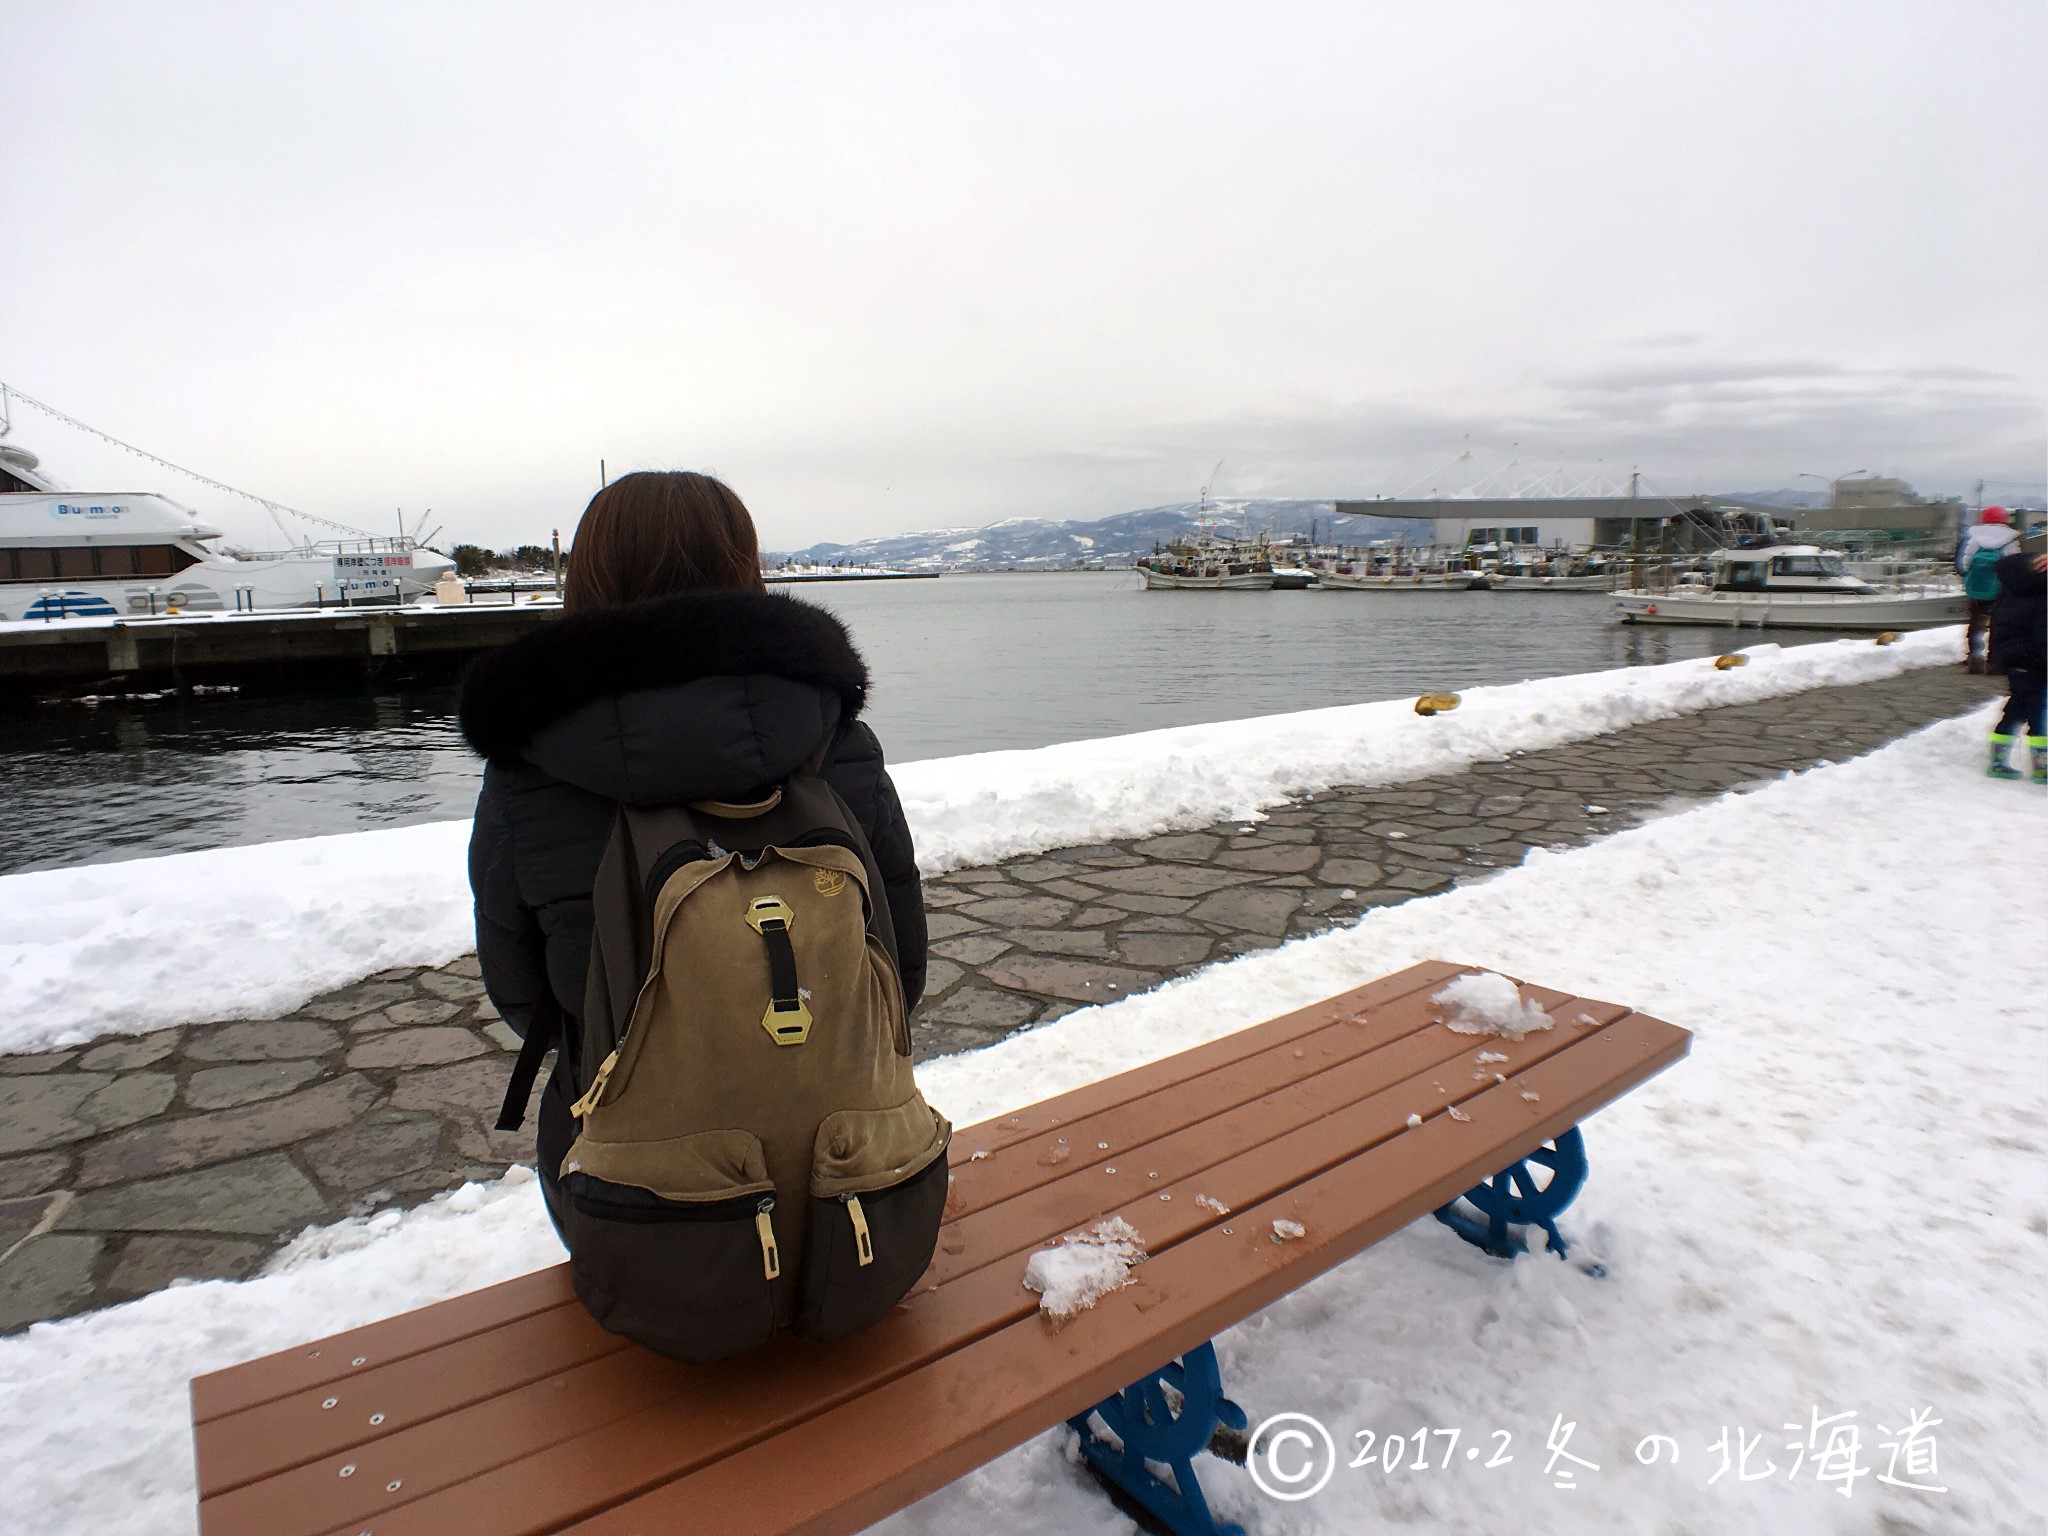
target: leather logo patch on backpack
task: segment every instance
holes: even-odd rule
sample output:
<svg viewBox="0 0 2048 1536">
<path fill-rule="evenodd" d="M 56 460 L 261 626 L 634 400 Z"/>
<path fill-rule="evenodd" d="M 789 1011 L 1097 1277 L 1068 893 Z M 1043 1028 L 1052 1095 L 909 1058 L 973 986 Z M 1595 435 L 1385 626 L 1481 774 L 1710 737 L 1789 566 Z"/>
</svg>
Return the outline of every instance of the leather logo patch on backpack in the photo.
<svg viewBox="0 0 2048 1536">
<path fill-rule="evenodd" d="M 815 890 L 824 897 L 833 898 L 840 896 L 847 888 L 848 880 L 846 875 L 836 870 L 820 869 L 813 874 L 812 882 Z"/>
</svg>

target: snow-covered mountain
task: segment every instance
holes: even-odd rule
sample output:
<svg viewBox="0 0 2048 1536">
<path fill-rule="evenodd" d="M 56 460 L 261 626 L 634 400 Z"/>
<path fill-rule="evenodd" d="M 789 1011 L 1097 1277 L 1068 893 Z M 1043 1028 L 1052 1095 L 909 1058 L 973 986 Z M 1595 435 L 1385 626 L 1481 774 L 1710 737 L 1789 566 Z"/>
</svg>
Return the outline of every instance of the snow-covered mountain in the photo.
<svg viewBox="0 0 2048 1536">
<path fill-rule="evenodd" d="M 1080 564 L 1125 567 L 1163 542 L 1210 527 L 1228 535 L 1243 536 L 1265 532 L 1279 542 L 1314 531 L 1321 539 L 1355 544 L 1388 537 L 1413 539 L 1426 535 L 1427 523 L 1365 516 L 1332 517 L 1332 501 L 1299 499 L 1238 499 L 1168 504 L 1090 520 L 1008 519 L 985 527 L 929 530 L 844 544 L 823 542 L 802 550 L 770 554 L 768 562 L 859 563 L 914 570 L 949 569 L 969 570 L 1066 568 Z"/>
</svg>

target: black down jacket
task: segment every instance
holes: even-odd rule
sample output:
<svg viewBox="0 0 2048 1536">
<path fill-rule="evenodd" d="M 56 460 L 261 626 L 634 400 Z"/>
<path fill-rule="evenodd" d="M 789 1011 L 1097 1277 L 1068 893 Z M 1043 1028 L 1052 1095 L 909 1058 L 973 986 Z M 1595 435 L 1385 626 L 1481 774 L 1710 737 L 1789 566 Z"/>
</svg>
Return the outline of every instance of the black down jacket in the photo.
<svg viewBox="0 0 2048 1536">
<path fill-rule="evenodd" d="M 2001 591 L 1992 611 L 1988 655 L 1991 666 L 2001 671 L 2015 668 L 2038 671 L 2048 665 L 2048 575 L 2034 568 L 2034 553 L 2013 553 L 2000 558 L 1996 568 Z"/>
<path fill-rule="evenodd" d="M 907 1007 L 916 1005 L 926 975 L 926 925 L 912 841 L 874 732 L 857 719 L 869 684 L 865 665 L 838 619 L 808 603 L 757 592 L 712 590 L 573 615 L 479 658 L 462 683 L 459 723 L 470 745 L 487 760 L 469 852 L 479 963 L 491 1002 L 522 1037 L 537 1026 L 573 1043 L 583 998 L 590 943 L 592 883 L 619 802 L 652 807 L 708 799 L 740 801 L 781 780 L 837 733 L 825 776 L 860 821 L 883 875 Z M 540 1108 L 542 1166 L 552 1169 L 572 1137 L 568 1064 L 560 1059 Z"/>
</svg>

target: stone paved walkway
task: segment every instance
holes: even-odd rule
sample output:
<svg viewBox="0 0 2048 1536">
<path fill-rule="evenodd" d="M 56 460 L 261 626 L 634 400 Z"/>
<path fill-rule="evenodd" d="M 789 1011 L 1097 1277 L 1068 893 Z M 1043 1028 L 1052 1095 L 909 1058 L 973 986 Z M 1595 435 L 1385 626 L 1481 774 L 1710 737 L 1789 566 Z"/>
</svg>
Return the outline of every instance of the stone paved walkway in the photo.
<svg viewBox="0 0 2048 1536">
<path fill-rule="evenodd" d="M 392 970 L 319 998 L 285 1020 L 197 1025 L 36 1056 L 0 1057 L 0 1332 L 145 1293 L 181 1277 L 243 1277 L 303 1227 L 388 1206 L 407 1205 L 530 1156 L 530 1135 L 491 1131 L 515 1039 L 483 997 L 472 956 L 438 969 Z M 1266 947 L 1518 862 L 1532 846 L 1573 846 L 1704 797 L 1866 750 L 1997 692 L 1994 681 L 1934 668 L 1887 681 L 1710 711 L 1435 778 L 1375 789 L 1341 789 L 1273 811 L 1264 821 L 1078 848 L 939 877 L 927 885 L 934 943 L 930 987 L 912 1028 L 919 1058 L 980 1046 L 1089 1003 L 1114 999 L 1230 955 Z"/>
</svg>

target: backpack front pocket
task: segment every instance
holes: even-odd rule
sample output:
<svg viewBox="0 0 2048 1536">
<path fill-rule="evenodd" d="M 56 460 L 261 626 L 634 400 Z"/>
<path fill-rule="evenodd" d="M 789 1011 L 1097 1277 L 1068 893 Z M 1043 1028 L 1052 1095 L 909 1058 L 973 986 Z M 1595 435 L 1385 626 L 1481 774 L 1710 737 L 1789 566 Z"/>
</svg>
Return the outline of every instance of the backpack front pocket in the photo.
<svg viewBox="0 0 2048 1536">
<path fill-rule="evenodd" d="M 804 1261 L 792 1331 L 816 1342 L 839 1338 L 879 1321 L 907 1294 L 931 1262 L 949 1186 L 945 1151 L 951 1127 L 918 1096 L 887 1111 L 842 1111 L 827 1118 L 818 1131 Z"/>
<path fill-rule="evenodd" d="M 741 1132 L 715 1132 L 674 1141 L 611 1149 L 612 1158 L 581 1140 L 565 1161 L 562 1185 L 570 1205 L 572 1279 L 579 1298 L 601 1326 L 662 1354 L 684 1361 L 708 1361 L 746 1352 L 768 1342 L 776 1328 L 776 1284 L 782 1265 L 772 1219 L 775 1201 L 757 1140 Z M 636 1172 L 662 1192 L 586 1172 L 585 1162 L 643 1164 Z M 715 1146 L 687 1145 L 715 1137 Z"/>
</svg>

